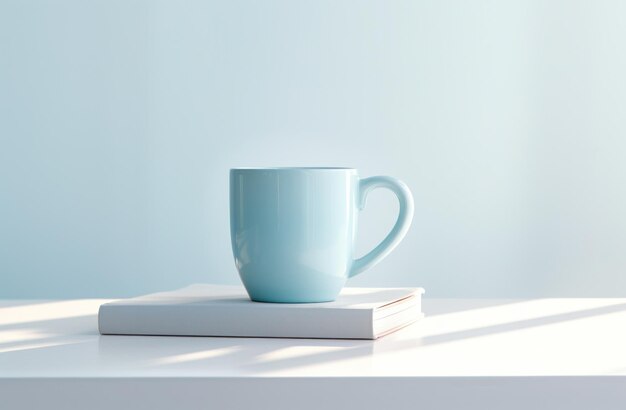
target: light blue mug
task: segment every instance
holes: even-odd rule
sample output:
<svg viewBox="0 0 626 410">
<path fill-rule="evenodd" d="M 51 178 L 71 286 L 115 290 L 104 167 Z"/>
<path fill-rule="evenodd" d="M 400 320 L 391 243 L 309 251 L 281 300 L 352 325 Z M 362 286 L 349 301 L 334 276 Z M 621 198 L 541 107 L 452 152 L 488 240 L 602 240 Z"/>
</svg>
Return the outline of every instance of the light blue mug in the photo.
<svg viewBox="0 0 626 410">
<path fill-rule="evenodd" d="M 413 198 L 407 186 L 395 178 L 380 176 L 360 179 L 355 169 L 347 168 L 239 168 L 230 170 L 230 214 L 232 247 L 237 269 L 250 298 L 255 301 L 293 303 L 334 301 L 348 279 L 377 264 L 395 248 L 408 231 L 414 213 Z M 367 195 L 373 188 L 389 188 L 399 199 L 399 216 L 392 230 L 382 242 L 365 256 L 355 260 L 353 256 L 358 213 L 364 206 Z"/>
</svg>

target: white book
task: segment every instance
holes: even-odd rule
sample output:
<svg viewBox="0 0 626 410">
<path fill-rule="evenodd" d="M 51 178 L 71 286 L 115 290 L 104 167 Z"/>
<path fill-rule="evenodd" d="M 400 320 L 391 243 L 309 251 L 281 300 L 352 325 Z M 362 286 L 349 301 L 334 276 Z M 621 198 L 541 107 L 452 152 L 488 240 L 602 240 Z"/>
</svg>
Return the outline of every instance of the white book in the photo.
<svg viewBox="0 0 626 410">
<path fill-rule="evenodd" d="M 423 317 L 421 310 L 422 288 L 344 288 L 335 302 L 291 304 L 254 302 L 250 300 L 243 287 L 202 284 L 196 284 L 174 291 L 157 293 L 139 297 L 106 303 L 100 306 L 98 317 L 99 330 L 101 334 L 194 336 L 255 337 L 375 339 L 412 323 Z"/>
</svg>

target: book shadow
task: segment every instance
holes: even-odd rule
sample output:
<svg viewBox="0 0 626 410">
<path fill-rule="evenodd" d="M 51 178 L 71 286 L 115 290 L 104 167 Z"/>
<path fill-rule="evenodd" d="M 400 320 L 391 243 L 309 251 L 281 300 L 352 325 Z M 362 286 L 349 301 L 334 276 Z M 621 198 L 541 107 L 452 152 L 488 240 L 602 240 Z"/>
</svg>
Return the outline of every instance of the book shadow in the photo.
<svg viewBox="0 0 626 410">
<path fill-rule="evenodd" d="M 98 346 L 99 355 L 110 364 L 115 362 L 127 365 L 133 363 L 138 366 L 155 370 L 180 368 L 185 370 L 194 369 L 207 376 L 214 370 L 217 375 L 232 375 L 254 373 L 259 374 L 312 365 L 321 361 L 342 361 L 373 354 L 374 341 L 368 340 L 261 338 L 191 337 L 163 336 L 122 336 L 104 335 L 99 337 Z"/>
</svg>

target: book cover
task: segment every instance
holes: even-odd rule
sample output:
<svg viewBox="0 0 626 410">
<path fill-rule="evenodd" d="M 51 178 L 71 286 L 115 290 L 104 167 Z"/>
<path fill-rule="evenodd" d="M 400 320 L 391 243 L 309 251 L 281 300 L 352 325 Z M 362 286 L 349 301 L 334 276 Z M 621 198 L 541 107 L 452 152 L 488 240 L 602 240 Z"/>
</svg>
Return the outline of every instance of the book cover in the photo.
<svg viewBox="0 0 626 410">
<path fill-rule="evenodd" d="M 243 287 L 202 284 L 196 284 L 174 291 L 157 293 L 103 304 L 97 316 L 100 334 L 151 335 L 249 337 L 330 338 L 373 339 L 403 327 L 421 318 L 421 288 L 345 288 L 334 302 L 292 304 L 252 302 Z"/>
</svg>

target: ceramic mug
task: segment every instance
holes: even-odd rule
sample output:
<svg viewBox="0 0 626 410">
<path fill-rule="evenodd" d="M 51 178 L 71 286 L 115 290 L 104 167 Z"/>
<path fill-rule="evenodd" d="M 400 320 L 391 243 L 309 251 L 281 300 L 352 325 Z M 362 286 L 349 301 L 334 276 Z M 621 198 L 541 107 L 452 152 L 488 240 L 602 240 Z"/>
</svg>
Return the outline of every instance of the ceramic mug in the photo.
<svg viewBox="0 0 626 410">
<path fill-rule="evenodd" d="M 346 168 L 239 168 L 230 170 L 230 220 L 232 248 L 239 275 L 251 299 L 255 301 L 294 303 L 331 301 L 335 299 L 348 279 L 377 264 L 393 250 L 407 233 L 412 220 L 414 209 L 411 192 L 403 182 L 389 176 L 378 176 L 360 179 L 356 169 Z M 363 210 L 368 193 L 374 188 L 387 188 L 395 194 L 399 201 L 399 215 L 393 229 L 382 242 L 366 255 L 355 260 L 353 255 L 359 210 Z"/>
</svg>

